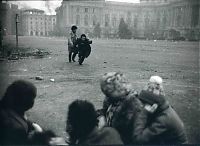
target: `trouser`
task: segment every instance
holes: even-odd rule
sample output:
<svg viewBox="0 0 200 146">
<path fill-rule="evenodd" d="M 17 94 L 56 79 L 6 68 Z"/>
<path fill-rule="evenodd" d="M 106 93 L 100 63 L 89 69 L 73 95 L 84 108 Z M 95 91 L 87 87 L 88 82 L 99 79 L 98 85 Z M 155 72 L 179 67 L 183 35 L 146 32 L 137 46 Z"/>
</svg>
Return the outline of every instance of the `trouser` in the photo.
<svg viewBox="0 0 200 146">
<path fill-rule="evenodd" d="M 77 52 L 70 51 L 69 54 L 69 62 L 70 62 L 72 61 L 70 60 L 75 61 L 75 58 L 77 54 Z"/>
</svg>

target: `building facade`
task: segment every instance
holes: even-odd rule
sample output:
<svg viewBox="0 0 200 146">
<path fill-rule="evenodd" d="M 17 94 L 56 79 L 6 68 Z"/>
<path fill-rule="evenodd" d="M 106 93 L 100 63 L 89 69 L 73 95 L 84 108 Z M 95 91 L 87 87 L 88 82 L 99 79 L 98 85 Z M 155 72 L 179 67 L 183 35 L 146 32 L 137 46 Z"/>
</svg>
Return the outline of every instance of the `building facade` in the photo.
<svg viewBox="0 0 200 146">
<path fill-rule="evenodd" d="M 46 15 L 43 10 L 35 9 L 29 9 L 21 11 L 21 24 L 23 27 L 22 31 L 22 35 L 31 36 L 48 36 L 52 34 L 56 25 L 56 15 Z"/>
<path fill-rule="evenodd" d="M 17 5 L 12 4 L 8 4 L 8 3 L 0 1 L 0 23 L 1 29 L 3 29 L 4 36 L 5 35 L 14 35 L 16 32 L 16 21 L 15 23 L 16 14 L 19 14 L 20 12 L 20 10 L 19 10 Z"/>
<path fill-rule="evenodd" d="M 130 30 L 131 30 L 134 38 L 160 38 L 169 39 L 175 35 L 176 33 L 178 37 L 183 37 L 186 39 L 191 39 L 200 40 L 200 17 L 199 0 L 141 0 L 141 2 L 136 4 L 131 3 L 111 2 L 103 0 L 94 0 L 96 1 L 88 0 L 89 1 L 81 0 L 65 0 L 60 7 L 56 9 L 57 23 L 57 28 L 62 32 L 67 32 L 72 25 L 78 25 L 80 33 L 85 33 L 92 34 L 94 27 L 98 24 L 100 24 L 101 30 L 101 35 L 105 37 L 109 37 L 116 36 L 121 18 L 123 18 L 128 25 Z"/>
</svg>

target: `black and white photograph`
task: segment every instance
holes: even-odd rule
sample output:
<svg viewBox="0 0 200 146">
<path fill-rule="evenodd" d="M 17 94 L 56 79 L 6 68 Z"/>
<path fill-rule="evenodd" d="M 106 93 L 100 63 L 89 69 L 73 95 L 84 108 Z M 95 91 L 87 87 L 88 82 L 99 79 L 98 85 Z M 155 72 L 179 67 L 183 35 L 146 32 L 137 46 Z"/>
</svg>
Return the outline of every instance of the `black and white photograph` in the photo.
<svg viewBox="0 0 200 146">
<path fill-rule="evenodd" d="M 30 145 L 34 146 L 45 145 L 51 146 L 58 145 L 165 145 L 200 144 L 200 80 L 199 76 L 200 40 L 200 0 L 195 0 L 0 0 L 0 145 Z"/>
</svg>

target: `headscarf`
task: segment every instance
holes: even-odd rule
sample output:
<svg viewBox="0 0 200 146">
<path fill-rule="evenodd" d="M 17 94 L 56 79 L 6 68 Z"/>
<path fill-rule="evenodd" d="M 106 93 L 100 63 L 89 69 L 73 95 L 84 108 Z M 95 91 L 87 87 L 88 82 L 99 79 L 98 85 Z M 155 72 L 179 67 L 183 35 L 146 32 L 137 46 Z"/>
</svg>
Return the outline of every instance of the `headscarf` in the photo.
<svg viewBox="0 0 200 146">
<path fill-rule="evenodd" d="M 117 72 L 108 72 L 110 73 L 105 73 L 102 77 L 100 83 L 101 89 L 102 91 L 107 97 L 118 100 L 119 99 L 124 97 L 129 94 L 132 88 L 131 84 L 127 81 L 127 79 L 123 73 Z"/>
</svg>

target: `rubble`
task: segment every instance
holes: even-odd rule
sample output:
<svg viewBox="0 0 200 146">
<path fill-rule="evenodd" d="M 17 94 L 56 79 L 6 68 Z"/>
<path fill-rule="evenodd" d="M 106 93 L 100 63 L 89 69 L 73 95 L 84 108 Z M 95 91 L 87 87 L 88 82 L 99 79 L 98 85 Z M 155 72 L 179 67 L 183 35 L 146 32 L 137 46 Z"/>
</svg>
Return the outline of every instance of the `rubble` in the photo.
<svg viewBox="0 0 200 146">
<path fill-rule="evenodd" d="M 43 80 L 43 77 L 41 76 L 36 76 L 35 79 L 38 80 Z"/>
</svg>

